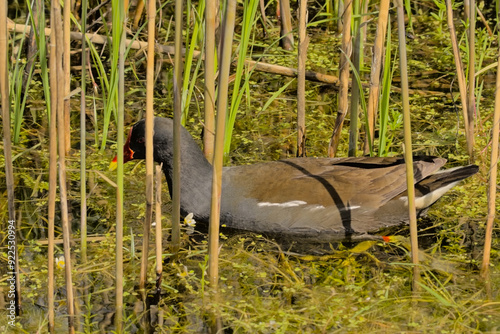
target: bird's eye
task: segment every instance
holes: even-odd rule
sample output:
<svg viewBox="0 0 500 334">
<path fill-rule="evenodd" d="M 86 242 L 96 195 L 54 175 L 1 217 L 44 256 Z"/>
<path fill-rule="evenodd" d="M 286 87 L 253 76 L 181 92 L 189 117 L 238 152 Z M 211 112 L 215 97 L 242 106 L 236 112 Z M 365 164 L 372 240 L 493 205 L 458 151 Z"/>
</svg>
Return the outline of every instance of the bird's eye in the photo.
<svg viewBox="0 0 500 334">
<path fill-rule="evenodd" d="M 142 137 L 138 139 L 137 142 L 143 144 L 141 143 L 145 143 L 145 141 L 144 137 Z"/>
</svg>

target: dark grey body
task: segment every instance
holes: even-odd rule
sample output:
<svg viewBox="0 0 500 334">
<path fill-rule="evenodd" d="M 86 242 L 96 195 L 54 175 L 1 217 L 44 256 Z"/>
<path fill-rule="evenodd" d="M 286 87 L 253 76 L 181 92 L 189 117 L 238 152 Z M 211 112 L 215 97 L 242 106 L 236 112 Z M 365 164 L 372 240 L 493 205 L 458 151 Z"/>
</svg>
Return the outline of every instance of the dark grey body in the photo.
<svg viewBox="0 0 500 334">
<path fill-rule="evenodd" d="M 406 168 L 402 158 L 361 158 L 298 158 L 241 166 L 225 167 L 222 174 L 221 223 L 229 228 L 264 233 L 277 234 L 322 241 L 329 241 L 366 236 L 383 228 L 408 222 L 408 213 L 406 193 Z M 209 220 L 212 173 L 212 168 L 189 133 L 182 127 L 181 140 L 181 212 L 184 216 L 193 212 L 196 222 L 207 224 Z M 435 173 L 446 163 L 445 159 L 433 157 L 415 157 L 414 166 L 418 214 L 422 213 L 457 182 L 477 172 L 477 166 L 472 165 Z M 171 164 L 173 157 L 172 143 L 173 137 L 172 119 L 155 118 L 154 161 L 163 162 L 163 169 L 171 190 L 172 171 Z M 130 147 L 134 152 L 134 159 L 144 159 L 144 121 L 135 124 L 131 134 Z"/>
</svg>

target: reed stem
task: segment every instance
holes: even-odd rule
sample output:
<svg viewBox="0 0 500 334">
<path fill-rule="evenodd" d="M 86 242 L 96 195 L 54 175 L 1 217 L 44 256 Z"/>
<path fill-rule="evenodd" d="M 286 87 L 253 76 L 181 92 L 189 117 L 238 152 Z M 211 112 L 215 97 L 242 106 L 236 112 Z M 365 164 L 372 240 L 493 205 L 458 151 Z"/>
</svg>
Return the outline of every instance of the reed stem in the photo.
<svg viewBox="0 0 500 334">
<path fill-rule="evenodd" d="M 413 291 L 416 292 L 418 288 L 419 276 L 418 239 L 417 222 L 415 200 L 414 177 L 411 132 L 411 123 L 409 99 L 408 74 L 407 70 L 408 68 L 406 53 L 405 23 L 404 8 L 401 0 L 397 0 L 397 7 L 398 32 L 400 56 L 400 69 L 403 107 L 404 147 L 404 153 L 406 168 L 407 190 L 410 229 L 411 253 L 413 268 L 413 278 L 412 283 Z"/>
</svg>

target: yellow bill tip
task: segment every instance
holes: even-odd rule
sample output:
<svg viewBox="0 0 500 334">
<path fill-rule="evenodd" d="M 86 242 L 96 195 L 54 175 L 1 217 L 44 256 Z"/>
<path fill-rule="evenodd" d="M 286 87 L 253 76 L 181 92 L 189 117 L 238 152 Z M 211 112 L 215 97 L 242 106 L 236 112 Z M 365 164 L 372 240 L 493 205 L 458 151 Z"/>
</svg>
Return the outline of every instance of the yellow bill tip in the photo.
<svg viewBox="0 0 500 334">
<path fill-rule="evenodd" d="M 116 170 L 117 166 L 117 157 L 115 157 L 111 162 L 109 166 L 109 171 L 113 171 Z"/>
</svg>

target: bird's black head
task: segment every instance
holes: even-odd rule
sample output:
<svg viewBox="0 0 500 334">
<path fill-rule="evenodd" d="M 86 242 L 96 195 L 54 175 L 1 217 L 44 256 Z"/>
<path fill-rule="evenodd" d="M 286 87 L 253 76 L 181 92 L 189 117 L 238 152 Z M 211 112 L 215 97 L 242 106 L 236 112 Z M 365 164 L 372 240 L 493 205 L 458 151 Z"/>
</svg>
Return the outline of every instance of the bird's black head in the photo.
<svg viewBox="0 0 500 334">
<path fill-rule="evenodd" d="M 146 150 L 145 149 L 145 120 L 143 119 L 133 125 L 129 132 L 126 142 L 124 146 L 124 163 L 134 159 L 145 159 Z"/>
<path fill-rule="evenodd" d="M 124 152 L 124 163 L 136 159 L 145 159 L 145 120 L 140 120 L 130 128 L 126 141 L 123 148 Z M 117 161 L 117 156 L 115 156 L 110 165 L 110 170 L 115 170 Z"/>
<path fill-rule="evenodd" d="M 171 157 L 172 152 L 171 151 L 172 133 L 173 129 L 172 120 L 168 118 L 154 117 L 154 133 L 153 138 L 154 156 L 154 160 L 158 162 L 163 162 Z M 124 147 L 124 163 L 132 160 L 141 159 L 145 159 L 146 152 L 145 143 L 146 124 L 144 119 L 134 124 L 130 130 Z"/>
<path fill-rule="evenodd" d="M 169 118 L 154 117 L 153 149 L 154 161 L 164 164 L 164 168 L 168 169 L 173 158 L 173 120 Z M 141 159 L 145 159 L 146 152 L 145 143 L 146 124 L 144 119 L 134 124 L 130 130 L 124 148 L 124 163 L 132 160 Z M 200 149 L 187 130 L 181 127 L 181 149 L 182 159 L 187 165 L 194 164 L 197 166 L 209 167 L 209 165 Z M 116 156 L 111 165 L 116 165 Z"/>
</svg>

